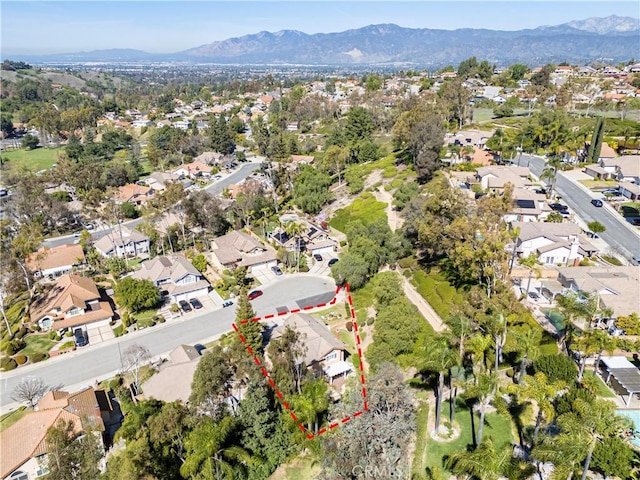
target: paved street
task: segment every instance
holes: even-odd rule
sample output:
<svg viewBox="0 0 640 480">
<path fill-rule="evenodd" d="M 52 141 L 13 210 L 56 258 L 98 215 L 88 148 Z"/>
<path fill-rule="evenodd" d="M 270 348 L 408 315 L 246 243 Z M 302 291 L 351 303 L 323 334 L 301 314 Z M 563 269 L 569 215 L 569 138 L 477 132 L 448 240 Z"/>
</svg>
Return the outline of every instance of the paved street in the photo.
<svg viewBox="0 0 640 480">
<path fill-rule="evenodd" d="M 260 168 L 263 157 L 255 157 L 254 161 L 241 164 L 235 171 L 218 181 L 211 184 L 203 189 L 214 195 L 219 195 L 230 185 L 238 183 Z M 46 240 L 44 243 L 47 246 L 52 247 L 67 244 L 72 244 L 78 240 L 72 235 L 67 235 Z M 112 227 L 108 226 L 104 226 L 91 232 L 94 240 L 98 240 L 112 231 Z M 122 223 L 124 225 L 133 228 L 144 219 L 139 218 Z"/>
<path fill-rule="evenodd" d="M 596 207 L 590 203 L 591 199 L 603 197 L 600 195 L 586 191 L 568 178 L 563 173 L 559 173 L 556 182 L 556 191 L 562 198 L 562 202 L 567 204 L 585 223 L 597 221 L 606 227 L 606 231 L 599 235 L 606 243 L 630 260 L 632 256 L 640 256 L 640 236 L 637 230 L 630 225 L 619 215 L 612 211 L 607 207 Z M 544 168 L 545 160 L 541 158 L 526 155 L 522 155 L 521 166 L 528 166 L 534 175 L 539 176 Z"/>
<path fill-rule="evenodd" d="M 22 377 L 29 376 L 41 377 L 49 384 L 58 384 L 77 387 L 84 385 L 91 385 L 98 379 L 109 378 L 122 368 L 119 354 L 132 344 L 139 344 L 148 347 L 154 357 L 166 354 L 180 344 L 205 343 L 230 330 L 235 317 L 235 308 L 227 308 L 201 314 L 191 314 L 155 327 L 132 333 L 125 336 L 106 341 L 94 347 L 87 347 L 49 360 L 12 371 L 0 374 L 0 406 L 3 411 L 12 407 L 11 393 Z M 307 274 L 287 276 L 271 285 L 263 287 L 264 295 L 252 302 L 257 315 L 261 316 L 285 307 L 289 310 L 319 303 L 329 302 L 335 294 L 335 284 L 332 278 L 313 276 Z"/>
</svg>

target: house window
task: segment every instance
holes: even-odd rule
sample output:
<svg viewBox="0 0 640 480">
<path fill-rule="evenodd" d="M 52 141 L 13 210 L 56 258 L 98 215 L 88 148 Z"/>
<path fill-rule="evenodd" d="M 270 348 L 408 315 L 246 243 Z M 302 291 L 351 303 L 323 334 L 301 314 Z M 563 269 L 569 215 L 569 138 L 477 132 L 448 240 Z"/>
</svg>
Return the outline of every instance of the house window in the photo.
<svg viewBox="0 0 640 480">
<path fill-rule="evenodd" d="M 15 471 L 9 478 L 12 480 L 29 480 L 29 478 L 28 474 L 21 471 Z"/>
<path fill-rule="evenodd" d="M 49 472 L 47 460 L 47 454 L 43 454 L 36 457 L 36 462 L 37 460 L 38 467 L 36 471 L 36 477 L 40 477 L 48 474 Z"/>
<path fill-rule="evenodd" d="M 72 317 L 80 315 L 84 313 L 84 311 L 83 309 L 78 307 L 75 307 L 69 310 L 68 311 L 66 317 Z"/>
<path fill-rule="evenodd" d="M 546 257 L 545 258 L 545 263 L 549 265 L 554 263 L 554 257 L 550 256 Z"/>
<path fill-rule="evenodd" d="M 329 361 L 337 359 L 337 353 L 336 351 L 332 351 L 332 352 L 328 354 L 325 358 L 325 361 Z"/>
<path fill-rule="evenodd" d="M 39 322 L 42 329 L 45 330 L 49 329 L 52 325 L 54 320 L 48 317 L 46 317 Z"/>
</svg>

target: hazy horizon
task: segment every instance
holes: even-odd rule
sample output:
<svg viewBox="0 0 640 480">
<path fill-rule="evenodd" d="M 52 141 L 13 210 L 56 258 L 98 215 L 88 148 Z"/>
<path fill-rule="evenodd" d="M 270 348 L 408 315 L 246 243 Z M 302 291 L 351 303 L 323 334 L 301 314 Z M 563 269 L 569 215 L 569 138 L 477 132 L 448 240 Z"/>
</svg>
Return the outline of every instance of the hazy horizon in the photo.
<svg viewBox="0 0 640 480">
<path fill-rule="evenodd" d="M 480 28 L 496 30 L 518 30 L 565 23 L 574 20 L 614 15 L 638 18 L 638 2 L 596 1 L 537 2 L 512 0 L 508 2 L 459 1 L 437 2 L 424 1 L 344 2 L 333 1 L 315 2 L 298 0 L 278 2 L 215 2 L 135 1 L 76 1 L 60 2 L 2 1 L 1 55 L 21 55 L 56 54 L 109 49 L 134 49 L 154 53 L 173 53 L 213 42 L 263 31 L 298 30 L 308 34 L 337 32 L 364 27 L 371 24 L 392 23 L 408 28 L 427 28 L 451 30 L 462 28 Z"/>
</svg>

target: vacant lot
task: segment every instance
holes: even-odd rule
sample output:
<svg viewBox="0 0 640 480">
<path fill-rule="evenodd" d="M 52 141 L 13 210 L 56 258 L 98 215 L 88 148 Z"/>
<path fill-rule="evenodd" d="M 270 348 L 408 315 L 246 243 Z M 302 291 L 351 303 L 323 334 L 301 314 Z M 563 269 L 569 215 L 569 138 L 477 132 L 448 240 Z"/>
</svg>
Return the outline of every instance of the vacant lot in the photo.
<svg viewBox="0 0 640 480">
<path fill-rule="evenodd" d="M 42 170 L 50 169 L 53 164 L 57 162 L 58 155 L 62 150 L 62 148 L 37 148 L 33 150 L 28 150 L 22 149 L 10 151 L 2 152 L 2 156 L 3 162 L 7 161 L 6 167 L 13 171 L 20 171 L 24 169 L 36 172 Z"/>
</svg>

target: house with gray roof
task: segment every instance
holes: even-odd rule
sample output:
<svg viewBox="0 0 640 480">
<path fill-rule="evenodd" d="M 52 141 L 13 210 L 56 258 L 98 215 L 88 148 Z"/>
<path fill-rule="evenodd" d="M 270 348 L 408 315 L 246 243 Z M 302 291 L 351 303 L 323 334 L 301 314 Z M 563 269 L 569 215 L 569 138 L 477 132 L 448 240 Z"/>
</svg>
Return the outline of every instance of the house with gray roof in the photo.
<svg viewBox="0 0 640 480">
<path fill-rule="evenodd" d="M 577 224 L 566 222 L 561 223 L 517 222 L 511 222 L 511 228 L 520 230 L 516 242 L 516 253 L 524 259 L 533 253 L 539 262 L 546 265 L 572 265 L 577 264 L 585 257 L 590 258 L 597 252 L 596 248 L 590 243 Z"/>
<path fill-rule="evenodd" d="M 209 291 L 210 284 L 196 268 L 192 265 L 190 261 L 183 257 L 178 255 L 171 255 L 169 256 L 159 256 L 141 263 L 140 269 L 133 273 L 132 278 L 150 280 L 174 303 L 184 300 L 207 295 Z"/>
<path fill-rule="evenodd" d="M 187 405 L 191 392 L 191 386 L 194 374 L 201 357 L 200 353 L 193 346 L 187 345 L 178 345 L 169 355 L 169 361 L 162 364 L 157 372 L 141 385 L 144 398 L 148 400 L 152 398 L 166 402 L 179 401 Z"/>
<path fill-rule="evenodd" d="M 149 237 L 138 231 L 119 224 L 111 230 L 111 231 L 94 242 L 94 246 L 99 253 L 106 257 L 116 256 L 120 257 L 131 256 L 136 256 L 149 253 L 150 241 Z"/>
<path fill-rule="evenodd" d="M 640 285 L 640 266 L 613 266 L 609 267 L 584 267 L 558 268 L 558 280 L 565 289 L 577 292 L 584 292 L 598 295 L 600 308 L 610 308 L 613 313 L 611 318 L 640 313 L 640 297 L 638 293 L 638 285 Z"/>
<path fill-rule="evenodd" d="M 347 376 L 353 370 L 353 366 L 345 361 L 347 349 L 345 344 L 335 336 L 323 322 L 309 314 L 297 313 L 288 317 L 283 324 L 278 326 L 271 335 L 271 339 L 276 339 L 281 337 L 286 329 L 290 328 L 296 331 L 305 349 L 304 357 L 297 360 L 319 375 L 324 375 L 332 384 L 336 379 Z"/>
<path fill-rule="evenodd" d="M 467 183 L 472 184 L 479 184 L 483 190 L 491 189 L 492 190 L 502 190 L 507 183 L 511 183 L 516 188 L 522 188 L 531 187 L 533 184 L 529 178 L 530 172 L 528 167 L 506 166 L 493 165 L 491 166 L 477 168 L 475 177 L 470 178 Z"/>
<path fill-rule="evenodd" d="M 238 267 L 247 267 L 248 269 L 267 268 L 277 265 L 277 258 L 275 249 L 269 245 L 266 245 L 254 237 L 246 233 L 239 231 L 233 231 L 226 234 L 213 240 L 211 248 L 213 264 L 221 270 L 228 269 L 232 270 Z"/>
</svg>

